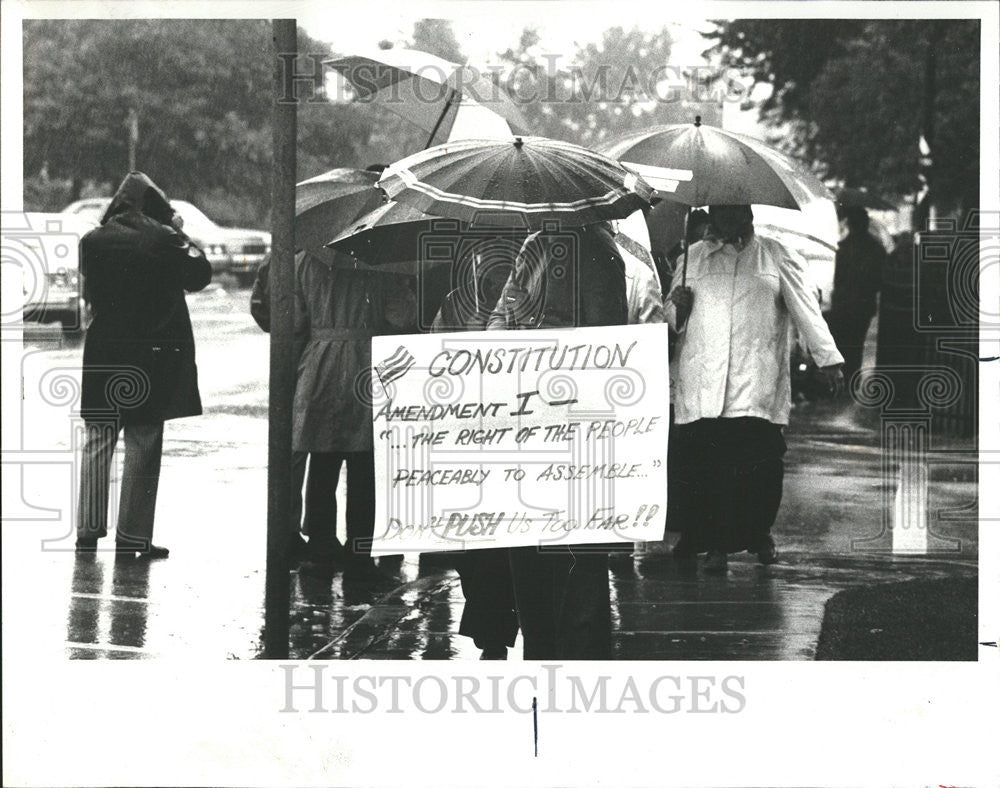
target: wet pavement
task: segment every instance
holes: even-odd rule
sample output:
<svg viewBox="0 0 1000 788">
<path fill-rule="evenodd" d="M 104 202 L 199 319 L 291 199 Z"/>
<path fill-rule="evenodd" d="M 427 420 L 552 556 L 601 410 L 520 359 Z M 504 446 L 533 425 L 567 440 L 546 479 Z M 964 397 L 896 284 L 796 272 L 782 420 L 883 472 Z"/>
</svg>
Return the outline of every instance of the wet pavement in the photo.
<svg viewBox="0 0 1000 788">
<path fill-rule="evenodd" d="M 190 297 L 205 417 L 167 423 L 155 541 L 172 549 L 169 560 L 116 559 L 112 553 L 75 556 L 70 525 L 76 482 L 72 384 L 79 379 L 80 342 L 62 340 L 57 331 L 32 326 L 26 333 L 24 419 L 18 440 L 5 439 L 4 487 L 22 490 L 19 502 L 6 493 L 3 533 L 4 646 L 79 659 L 249 659 L 259 655 L 263 611 L 266 513 L 267 339 L 247 316 L 248 291 L 216 287 Z M 774 532 L 782 555 L 778 565 L 759 567 L 751 555 L 732 556 L 727 576 L 714 577 L 678 568 L 662 543 L 639 545 L 633 556 L 613 560 L 610 575 L 616 659 L 813 659 L 826 600 L 842 588 L 917 578 L 974 576 L 977 570 L 976 477 L 974 458 L 962 453 L 928 468 L 928 506 L 938 551 L 928 555 L 892 553 L 893 536 L 883 515 L 895 489 L 894 469 L 884 469 L 877 419 L 846 402 L 797 406 L 788 432 L 784 500 Z M 477 659 L 473 643 L 457 634 L 463 601 L 457 575 L 445 563 L 409 557 L 379 561 L 392 580 L 380 586 L 292 573 L 291 645 L 293 657 L 327 659 Z M 520 659 L 520 642 L 509 657 Z"/>
</svg>

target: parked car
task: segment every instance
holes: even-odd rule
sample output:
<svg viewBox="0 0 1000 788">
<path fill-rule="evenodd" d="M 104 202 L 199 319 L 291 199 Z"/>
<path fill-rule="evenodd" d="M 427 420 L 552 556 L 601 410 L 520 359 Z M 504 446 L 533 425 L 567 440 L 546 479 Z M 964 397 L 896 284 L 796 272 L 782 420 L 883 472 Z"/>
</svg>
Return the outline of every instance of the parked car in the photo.
<svg viewBox="0 0 1000 788">
<path fill-rule="evenodd" d="M 19 262 L 22 268 L 23 298 L 22 316 L 24 321 L 44 323 L 59 322 L 66 333 L 79 333 L 84 331 L 89 320 L 89 313 L 83 297 L 79 266 L 79 242 L 83 235 L 91 229 L 87 221 L 57 213 L 30 212 L 26 213 L 3 212 L 4 259 Z"/>
<path fill-rule="evenodd" d="M 270 232 L 250 229 L 221 227 L 191 203 L 181 200 L 171 200 L 171 204 L 184 221 L 184 230 L 204 251 L 215 273 L 228 273 L 233 275 L 242 287 L 252 284 L 258 266 L 269 257 L 271 242 Z M 81 217 L 97 226 L 111 198 L 89 198 L 76 201 L 63 209 L 63 213 Z"/>
</svg>

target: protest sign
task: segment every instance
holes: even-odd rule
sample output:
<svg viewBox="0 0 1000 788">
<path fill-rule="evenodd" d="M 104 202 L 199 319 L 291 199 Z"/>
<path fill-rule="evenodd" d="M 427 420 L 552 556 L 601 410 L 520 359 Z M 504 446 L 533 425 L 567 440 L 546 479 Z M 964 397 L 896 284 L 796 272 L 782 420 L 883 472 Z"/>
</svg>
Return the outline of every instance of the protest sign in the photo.
<svg viewBox="0 0 1000 788">
<path fill-rule="evenodd" d="M 666 508 L 666 471 L 668 416 L 667 325 L 643 325 L 502 332 L 480 332 L 374 337 L 372 379 L 377 505 L 373 554 L 555 544 L 567 545 L 662 540 Z"/>
</svg>

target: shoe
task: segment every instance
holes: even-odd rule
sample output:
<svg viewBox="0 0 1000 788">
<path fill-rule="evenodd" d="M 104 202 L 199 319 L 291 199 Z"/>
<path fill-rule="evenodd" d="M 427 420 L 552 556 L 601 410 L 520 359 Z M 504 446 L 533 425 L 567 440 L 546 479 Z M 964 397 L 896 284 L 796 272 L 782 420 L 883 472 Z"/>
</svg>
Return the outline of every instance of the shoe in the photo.
<svg viewBox="0 0 1000 788">
<path fill-rule="evenodd" d="M 75 553 L 95 553 L 97 550 L 97 538 L 80 538 L 76 540 L 75 547 Z"/>
<path fill-rule="evenodd" d="M 507 660 L 507 650 L 506 646 L 500 646 L 498 647 L 488 647 L 483 649 L 479 660 Z"/>
<path fill-rule="evenodd" d="M 728 568 L 728 556 L 725 552 L 717 551 L 709 551 L 706 556 L 703 567 L 703 571 L 707 574 L 725 574 Z"/>
<path fill-rule="evenodd" d="M 117 557 L 130 558 L 164 559 L 169 556 L 169 549 L 164 547 L 150 544 L 148 546 L 140 548 L 125 543 L 117 542 L 115 548 Z"/>
<path fill-rule="evenodd" d="M 777 563 L 779 554 L 772 536 L 768 535 L 763 544 L 756 552 L 759 564 L 768 565 Z"/>
</svg>

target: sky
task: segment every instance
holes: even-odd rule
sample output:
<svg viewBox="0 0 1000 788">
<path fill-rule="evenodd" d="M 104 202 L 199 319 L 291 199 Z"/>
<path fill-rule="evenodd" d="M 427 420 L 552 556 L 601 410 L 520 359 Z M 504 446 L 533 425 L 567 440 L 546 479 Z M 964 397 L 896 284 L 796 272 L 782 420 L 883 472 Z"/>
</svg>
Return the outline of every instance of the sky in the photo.
<svg viewBox="0 0 1000 788">
<path fill-rule="evenodd" d="M 712 30 L 715 25 L 697 13 L 685 16 L 683 9 L 663 3 L 635 4 L 626 0 L 610 5 L 599 0 L 577 2 L 573 4 L 527 0 L 507 0 L 503 2 L 446 2 L 434 4 L 400 4 L 382 1 L 379 14 L 372 14 L 370 5 L 351 2 L 317 8 L 311 4 L 298 14 L 298 22 L 312 38 L 330 44 L 332 54 L 374 50 L 381 40 L 402 41 L 411 38 L 415 21 L 422 18 L 448 19 L 462 50 L 470 64 L 481 67 L 498 62 L 497 53 L 516 45 L 524 28 L 533 26 L 541 37 L 537 48 L 544 53 L 572 55 L 580 44 L 600 41 L 604 30 L 616 26 L 654 31 L 667 28 L 673 40 L 669 65 L 692 67 L 708 64 L 702 53 L 712 44 L 700 34 Z M 766 131 L 758 122 L 756 109 L 740 109 L 738 105 L 727 104 L 724 109 L 723 127 L 763 139 Z M 613 8 L 615 15 L 609 17 L 608 10 Z"/>
<path fill-rule="evenodd" d="M 493 2 L 409 6 L 387 4 L 379 14 L 372 14 L 370 8 L 356 5 L 332 6 L 320 11 L 311 6 L 298 15 L 299 22 L 313 38 L 330 43 L 334 50 L 373 49 L 382 39 L 399 40 L 410 38 L 416 19 L 429 17 L 449 19 L 460 45 L 472 64 L 481 65 L 496 61 L 495 54 L 516 44 L 524 27 L 536 27 L 541 37 L 540 48 L 551 53 L 573 53 L 576 43 L 599 41 L 604 30 L 613 26 L 634 27 L 652 31 L 667 27 L 675 41 L 671 58 L 674 64 L 687 66 L 702 64 L 701 52 L 710 45 L 697 33 L 713 29 L 711 23 L 700 17 L 683 18 L 671 8 L 669 15 L 665 12 L 667 4 L 648 5 L 643 9 L 626 3 L 614 18 L 607 17 L 608 4 L 593 4 L 593 13 L 588 11 L 586 2 L 569 5 L 562 3 L 513 2 L 509 0 L 501 5 Z M 658 17 L 650 14 L 650 7 L 663 9 Z"/>
</svg>

